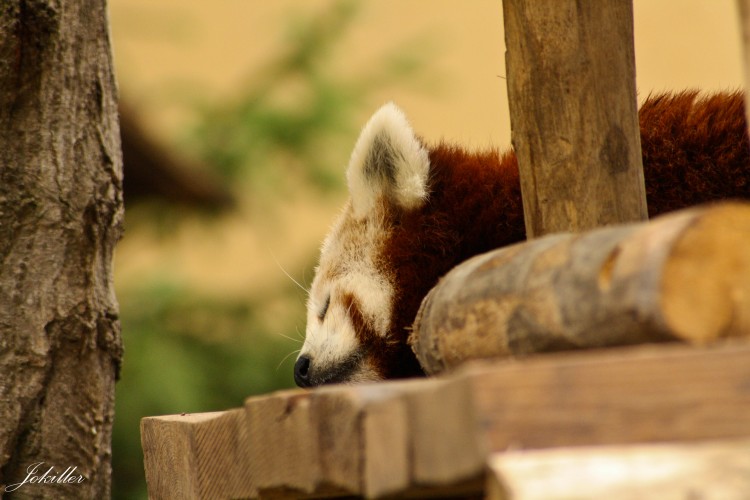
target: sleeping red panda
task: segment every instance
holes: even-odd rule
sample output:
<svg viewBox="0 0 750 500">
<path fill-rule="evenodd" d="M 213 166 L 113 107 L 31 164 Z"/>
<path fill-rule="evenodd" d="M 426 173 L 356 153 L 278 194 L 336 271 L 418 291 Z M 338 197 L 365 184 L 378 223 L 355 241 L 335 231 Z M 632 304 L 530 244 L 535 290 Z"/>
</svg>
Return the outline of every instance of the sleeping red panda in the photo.
<svg viewBox="0 0 750 500">
<path fill-rule="evenodd" d="M 346 173 L 350 198 L 322 245 L 319 264 L 309 292 L 306 337 L 294 369 L 295 382 L 303 387 L 332 383 L 367 381 L 415 376 L 423 373 L 407 342 L 410 328 L 424 296 L 448 270 L 471 256 L 523 240 L 525 235 L 517 162 L 513 152 L 468 152 L 459 147 L 443 144 L 428 147 L 413 131 L 403 113 L 391 103 L 377 111 L 363 129 L 353 151 Z M 697 91 L 649 97 L 639 111 L 644 170 L 649 216 L 708 201 L 727 198 L 750 198 L 750 150 L 741 92 L 699 97 Z"/>
</svg>

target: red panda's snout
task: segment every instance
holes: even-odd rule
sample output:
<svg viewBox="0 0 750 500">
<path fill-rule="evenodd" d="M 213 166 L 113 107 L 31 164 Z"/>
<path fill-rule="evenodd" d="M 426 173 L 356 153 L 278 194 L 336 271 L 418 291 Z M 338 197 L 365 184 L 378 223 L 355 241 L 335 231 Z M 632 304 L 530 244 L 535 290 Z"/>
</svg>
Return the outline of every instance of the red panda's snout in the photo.
<svg viewBox="0 0 750 500">
<path fill-rule="evenodd" d="M 304 388 L 337 383 L 351 383 L 357 381 L 372 381 L 381 380 L 385 377 L 370 368 L 364 357 L 355 351 L 351 356 L 335 364 L 315 363 L 314 359 L 304 355 L 300 355 L 295 363 L 294 372 L 295 383 L 300 387 Z"/>
<path fill-rule="evenodd" d="M 389 377 L 383 360 L 387 358 L 388 329 L 391 291 L 387 282 L 365 272 L 366 264 L 359 260 L 359 272 L 332 279 L 331 271 L 320 273 L 328 259 L 322 259 L 322 264 L 312 286 L 308 306 L 308 321 L 305 341 L 294 367 L 295 382 L 301 387 L 311 387 L 327 384 L 360 382 L 381 380 Z M 367 307 L 363 301 L 360 297 L 366 297 Z"/>
<path fill-rule="evenodd" d="M 310 290 L 307 306 L 307 322 L 305 340 L 294 368 L 295 381 L 301 388 L 326 384 L 373 381 L 389 377 L 383 361 L 388 359 L 387 347 L 392 313 L 393 287 L 388 273 L 377 266 L 379 246 L 372 238 L 373 234 L 382 234 L 382 229 L 372 233 L 366 229 L 367 223 L 352 218 L 346 210 L 330 237 L 324 243 L 318 268 Z"/>
<path fill-rule="evenodd" d="M 361 252 L 367 245 L 357 245 L 358 252 L 341 254 L 337 244 L 325 245 L 309 297 L 305 340 L 294 367 L 295 382 L 301 387 L 312 387 L 327 384 L 368 382 L 422 374 L 407 343 L 393 331 L 399 327 L 393 321 L 394 303 L 400 301 L 386 272 L 374 266 L 374 261 Z M 339 233 L 335 242 L 340 243 L 349 239 Z M 346 263 L 342 272 L 341 263 Z"/>
</svg>

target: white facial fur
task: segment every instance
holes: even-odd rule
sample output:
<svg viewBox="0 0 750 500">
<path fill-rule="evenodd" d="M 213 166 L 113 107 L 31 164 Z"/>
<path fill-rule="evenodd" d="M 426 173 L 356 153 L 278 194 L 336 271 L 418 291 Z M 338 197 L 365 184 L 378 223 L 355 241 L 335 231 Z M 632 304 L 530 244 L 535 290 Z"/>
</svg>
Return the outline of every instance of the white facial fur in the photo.
<svg viewBox="0 0 750 500">
<path fill-rule="evenodd" d="M 429 169 L 428 153 L 416 137 L 405 116 L 394 104 L 389 103 L 376 112 L 363 129 L 352 153 L 347 172 L 350 200 L 322 245 L 320 260 L 311 288 L 307 308 L 306 338 L 299 357 L 310 358 L 310 372 L 314 379 L 325 380 L 325 373 L 363 353 L 352 320 L 343 299 L 348 293 L 356 299 L 364 320 L 371 331 L 384 338 L 389 332 L 394 287 L 390 270 L 381 268 L 380 255 L 390 230 L 385 208 L 390 204 L 406 209 L 415 208 L 424 203 L 428 195 L 426 186 Z M 355 370 L 348 377 L 347 382 L 374 380 L 381 378 L 368 359 L 363 357 Z M 328 300 L 326 315 L 321 314 Z"/>
<path fill-rule="evenodd" d="M 347 294 L 353 295 L 359 304 L 362 315 L 373 331 L 382 336 L 386 336 L 390 322 L 390 315 L 393 287 L 389 277 L 377 269 L 375 263 L 386 229 L 372 220 L 353 220 L 351 205 L 347 206 L 322 246 L 320 261 L 310 291 L 308 303 L 306 337 L 301 354 L 310 357 L 313 361 L 314 370 L 324 367 L 334 367 L 344 362 L 359 351 L 360 347 L 351 317 L 343 298 Z M 375 380 L 380 377 L 364 363 L 357 378 L 363 380 Z M 321 321 L 320 314 L 328 300 L 327 310 Z"/>
</svg>

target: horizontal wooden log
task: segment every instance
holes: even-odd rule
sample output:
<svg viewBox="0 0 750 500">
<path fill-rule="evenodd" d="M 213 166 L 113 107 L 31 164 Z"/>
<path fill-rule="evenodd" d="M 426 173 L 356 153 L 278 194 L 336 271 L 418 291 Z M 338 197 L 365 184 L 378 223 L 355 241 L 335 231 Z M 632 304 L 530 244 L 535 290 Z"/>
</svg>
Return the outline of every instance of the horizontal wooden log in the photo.
<svg viewBox="0 0 750 500">
<path fill-rule="evenodd" d="M 526 355 L 530 353 L 678 340 L 703 343 L 726 337 L 750 335 L 750 203 L 725 203 L 694 208 L 660 217 L 650 222 L 598 229 L 582 234 L 557 234 L 480 255 L 458 266 L 444 277 L 424 300 L 414 325 L 411 342 L 419 361 L 428 373 L 434 374 L 453 367 L 469 359 Z"/>
<path fill-rule="evenodd" d="M 354 386 L 333 386 L 307 391 L 286 391 L 248 399 L 243 409 L 211 414 L 152 417 L 142 420 L 142 439 L 150 498 L 299 498 L 350 495 L 376 499 L 395 495 L 419 498 L 481 494 L 489 454 L 511 450 L 579 446 L 750 438 L 750 344 L 743 339 L 702 348 L 680 344 L 654 345 L 540 356 L 525 360 L 473 363 L 445 377 Z"/>
<path fill-rule="evenodd" d="M 664 499 L 712 498 L 728 500 L 746 499 L 750 490 L 750 439 L 728 441 L 599 447 L 569 448 L 539 451 L 498 453 L 490 457 L 486 491 L 488 500 L 539 500 L 588 499 L 629 500 L 647 498 Z"/>
</svg>

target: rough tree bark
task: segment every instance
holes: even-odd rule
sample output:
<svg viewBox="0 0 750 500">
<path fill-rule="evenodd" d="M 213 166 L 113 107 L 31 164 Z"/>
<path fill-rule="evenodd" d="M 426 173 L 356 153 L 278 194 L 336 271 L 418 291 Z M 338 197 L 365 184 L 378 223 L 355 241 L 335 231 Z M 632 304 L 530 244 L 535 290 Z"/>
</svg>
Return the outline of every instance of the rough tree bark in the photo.
<svg viewBox="0 0 750 500">
<path fill-rule="evenodd" d="M 7 496 L 42 498 L 108 498 L 110 493 L 111 457 L 111 430 L 114 406 L 114 385 L 118 375 L 122 351 L 117 305 L 113 290 L 111 266 L 114 246 L 121 233 L 122 207 L 122 171 L 116 97 L 105 0 L 2 0 L 0 9 L 0 496 L 8 486 L 23 481 L 35 463 L 44 462 L 37 470 L 40 476 L 53 466 L 46 479 L 75 467 L 72 477 L 83 476 L 82 482 L 71 484 L 25 484 Z"/>
</svg>

